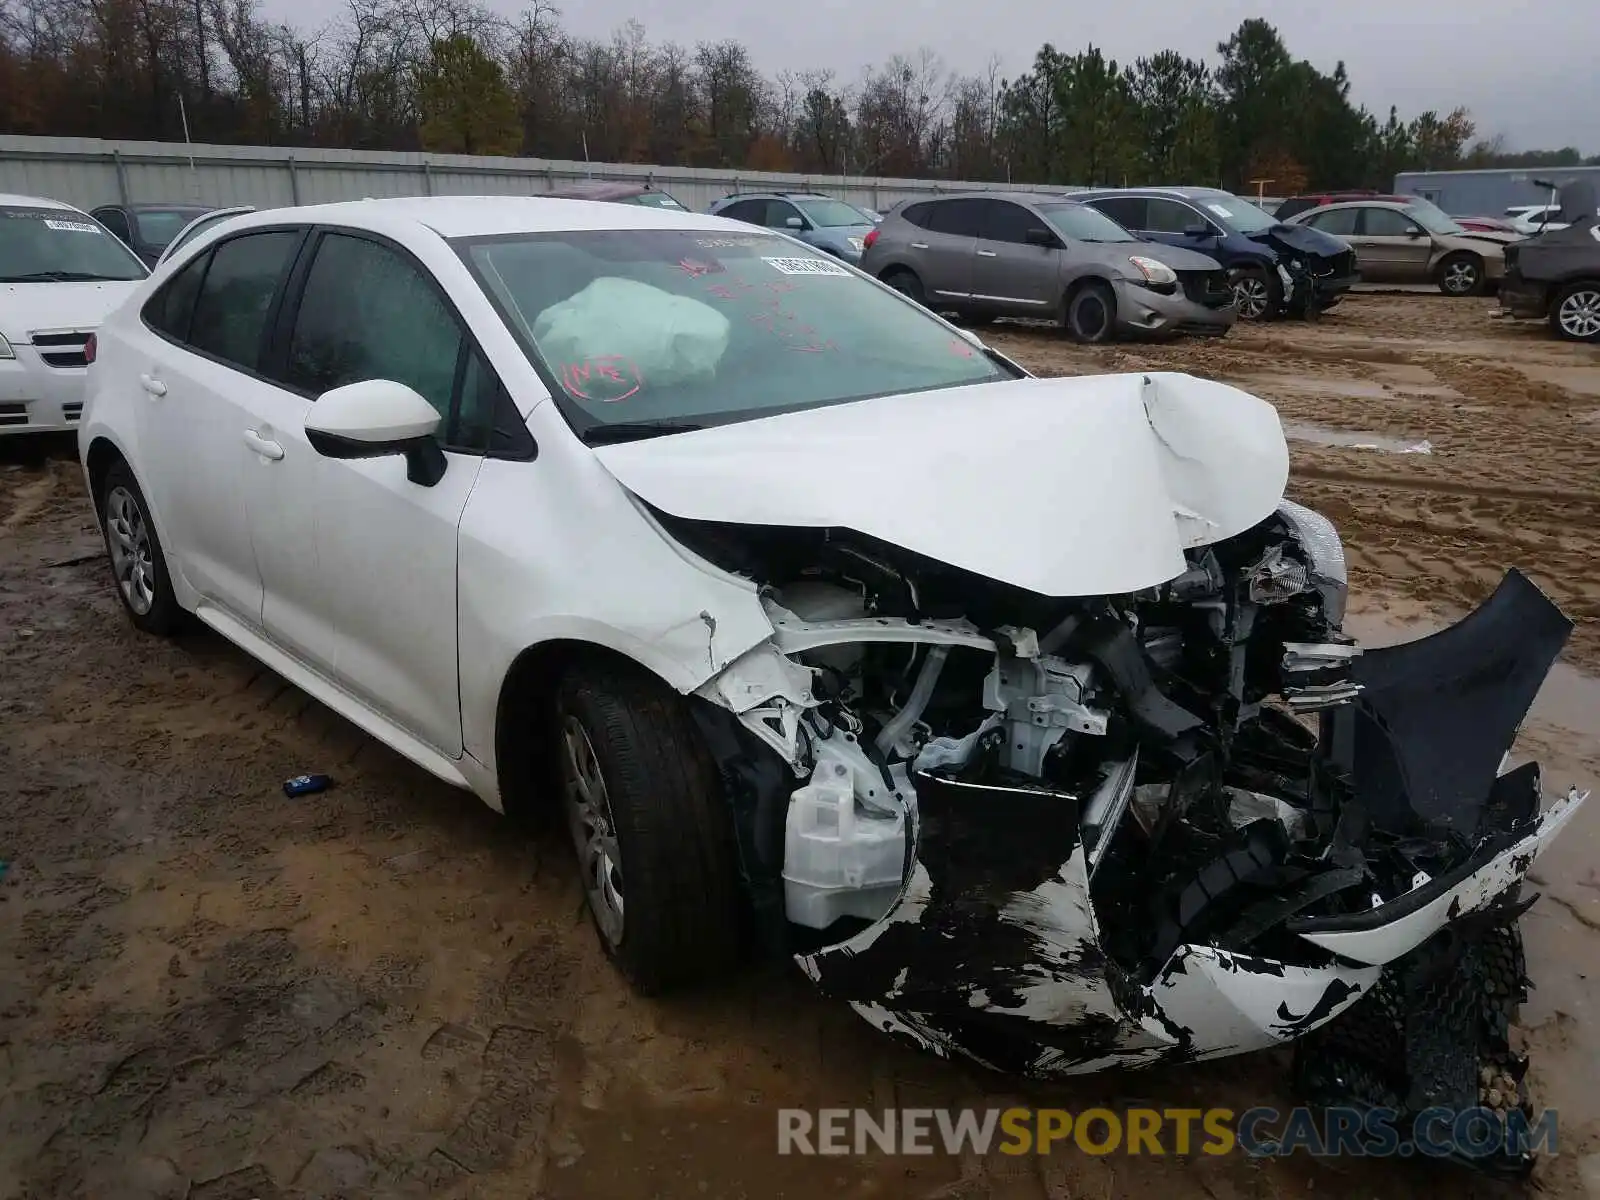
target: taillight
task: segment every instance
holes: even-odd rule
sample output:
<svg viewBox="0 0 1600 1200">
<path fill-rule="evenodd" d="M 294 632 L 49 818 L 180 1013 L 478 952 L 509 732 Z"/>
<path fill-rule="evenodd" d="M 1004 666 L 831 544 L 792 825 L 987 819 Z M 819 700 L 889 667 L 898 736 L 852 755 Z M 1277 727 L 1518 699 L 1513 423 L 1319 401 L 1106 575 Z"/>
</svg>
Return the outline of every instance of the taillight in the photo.
<svg viewBox="0 0 1600 1200">
<path fill-rule="evenodd" d="M 88 336 L 84 346 L 84 353 L 86 364 L 91 364 L 96 361 L 97 351 L 97 336 L 91 332 Z"/>
<path fill-rule="evenodd" d="M 865 235 L 863 242 L 863 249 L 869 249 L 873 246 L 879 235 L 879 229 L 874 228 Z"/>
</svg>

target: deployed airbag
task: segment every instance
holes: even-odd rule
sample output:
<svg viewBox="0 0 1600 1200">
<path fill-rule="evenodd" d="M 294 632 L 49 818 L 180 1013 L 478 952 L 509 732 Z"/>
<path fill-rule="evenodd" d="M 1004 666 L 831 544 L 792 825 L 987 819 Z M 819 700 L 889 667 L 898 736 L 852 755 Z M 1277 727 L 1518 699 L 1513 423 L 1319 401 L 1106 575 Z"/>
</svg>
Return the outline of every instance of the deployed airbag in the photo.
<svg viewBox="0 0 1600 1200">
<path fill-rule="evenodd" d="M 532 334 L 546 360 L 557 365 L 622 360 L 630 364 L 636 377 L 658 387 L 711 379 L 727 349 L 732 329 L 727 318 L 714 308 L 692 298 L 624 278 L 601 277 L 567 299 L 544 309 L 534 323 Z"/>
</svg>

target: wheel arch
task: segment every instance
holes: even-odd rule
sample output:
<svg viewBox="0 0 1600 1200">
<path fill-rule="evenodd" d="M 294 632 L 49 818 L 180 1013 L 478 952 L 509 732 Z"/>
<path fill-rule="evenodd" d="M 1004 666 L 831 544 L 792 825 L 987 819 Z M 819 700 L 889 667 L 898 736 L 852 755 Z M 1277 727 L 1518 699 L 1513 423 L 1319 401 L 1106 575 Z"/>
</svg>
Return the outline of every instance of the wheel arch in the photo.
<svg viewBox="0 0 1600 1200">
<path fill-rule="evenodd" d="M 529 824 L 539 824 L 552 813 L 561 788 L 554 733 L 554 715 L 557 690 L 563 676 L 577 664 L 585 662 L 605 663 L 639 672 L 659 682 L 663 688 L 677 692 L 672 683 L 642 660 L 599 642 L 569 637 L 555 637 L 525 647 L 515 656 L 502 679 L 495 706 L 494 751 L 497 781 L 504 813 Z"/>
<path fill-rule="evenodd" d="M 122 449 L 106 435 L 98 434 L 92 440 L 84 456 L 84 465 L 91 497 L 98 519 L 105 477 L 116 462 L 127 464 L 131 472 L 132 467 Z"/>
</svg>

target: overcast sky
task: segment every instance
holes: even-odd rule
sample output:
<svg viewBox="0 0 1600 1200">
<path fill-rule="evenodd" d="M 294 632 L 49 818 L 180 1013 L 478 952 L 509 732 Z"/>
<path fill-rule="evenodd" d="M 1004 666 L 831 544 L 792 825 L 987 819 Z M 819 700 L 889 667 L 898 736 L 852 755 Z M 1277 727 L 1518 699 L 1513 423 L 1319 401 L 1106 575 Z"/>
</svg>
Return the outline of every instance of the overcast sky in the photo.
<svg viewBox="0 0 1600 1200">
<path fill-rule="evenodd" d="M 1215 47 L 1248 17 L 1263 16 L 1277 27 L 1292 54 L 1328 72 L 1343 58 L 1353 82 L 1352 98 L 1383 116 L 1395 104 L 1404 119 L 1428 109 L 1470 108 L 1481 137 L 1503 133 L 1513 149 L 1577 147 L 1587 154 L 1600 153 L 1600 72 L 1595 71 L 1600 35 L 1597 0 L 1545 0 L 1528 6 L 1499 0 L 1035 0 L 811 0 L 789 4 L 755 0 L 556 0 L 566 29 L 586 37 L 605 37 L 630 16 L 640 20 L 652 42 L 736 39 L 745 43 L 762 70 L 832 68 L 843 82 L 853 82 L 865 66 L 927 46 L 956 71 L 978 73 L 997 55 L 1007 76 L 1024 70 L 1043 41 L 1070 52 L 1092 43 L 1122 63 L 1167 47 L 1215 62 Z M 313 26 L 327 6 L 314 0 L 267 0 L 271 9 Z M 524 6 L 515 0 L 489 0 L 497 10 L 512 14 Z"/>
</svg>

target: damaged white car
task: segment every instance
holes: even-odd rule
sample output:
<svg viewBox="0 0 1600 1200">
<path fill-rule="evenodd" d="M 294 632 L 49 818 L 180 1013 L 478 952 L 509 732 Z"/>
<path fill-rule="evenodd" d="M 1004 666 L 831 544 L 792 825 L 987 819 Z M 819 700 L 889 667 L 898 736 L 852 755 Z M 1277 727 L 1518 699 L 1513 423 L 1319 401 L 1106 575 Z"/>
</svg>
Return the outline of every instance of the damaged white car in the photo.
<svg viewBox="0 0 1600 1200">
<path fill-rule="evenodd" d="M 752 942 L 784 954 L 882 1030 L 1002 1069 L 1043 1076 L 1240 1053 L 1300 1039 L 1296 1081 L 1308 1099 L 1396 1108 L 1478 1104 L 1481 1072 L 1522 1081 L 1506 1026 L 1525 983 L 1516 928 L 1528 866 L 1584 799 L 1542 803 L 1537 766 L 1504 767 L 1511 741 L 1571 624 L 1519 573 L 1462 623 L 1415 643 L 1364 653 L 1342 632 L 1347 580 L 1340 539 L 1324 518 L 1284 499 L 1289 457 L 1275 410 L 1236 388 L 1172 373 L 1041 380 L 878 283 L 789 238 L 716 218 L 579 201 L 436 198 L 303 208 L 238 217 L 167 264 L 99 333 L 80 445 L 120 595 L 141 628 L 167 632 L 188 611 L 433 773 L 505 809 L 563 805 L 600 938 L 633 982 L 652 991 L 727 969 Z"/>
</svg>

